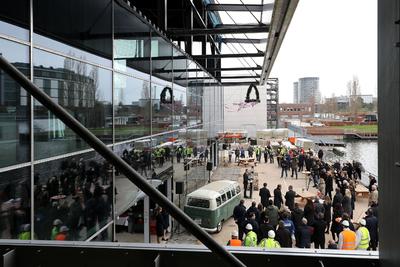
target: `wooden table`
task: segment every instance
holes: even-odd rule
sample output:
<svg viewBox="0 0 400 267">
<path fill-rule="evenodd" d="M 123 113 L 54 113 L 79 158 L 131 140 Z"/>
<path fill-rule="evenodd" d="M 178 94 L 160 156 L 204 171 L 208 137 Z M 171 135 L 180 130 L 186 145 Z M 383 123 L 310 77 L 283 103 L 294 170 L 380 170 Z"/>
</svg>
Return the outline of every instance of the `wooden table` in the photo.
<svg viewBox="0 0 400 267">
<path fill-rule="evenodd" d="M 256 162 L 254 158 L 246 158 L 248 159 L 244 158 L 245 159 L 241 158 L 243 159 L 239 159 L 238 164 L 238 166 L 242 165 L 246 167 L 251 163 L 254 163 L 254 166 L 256 166 Z"/>
<path fill-rule="evenodd" d="M 308 191 L 299 191 L 301 192 L 297 192 L 297 194 L 298 196 L 296 197 L 301 197 L 302 200 L 306 199 L 315 198 L 316 196 L 317 195 Z"/>
<path fill-rule="evenodd" d="M 368 197 L 370 192 L 369 192 L 368 188 L 367 188 L 364 186 L 360 184 L 357 184 L 355 190 L 357 196 L 359 196 L 364 197 L 362 198 Z"/>
</svg>

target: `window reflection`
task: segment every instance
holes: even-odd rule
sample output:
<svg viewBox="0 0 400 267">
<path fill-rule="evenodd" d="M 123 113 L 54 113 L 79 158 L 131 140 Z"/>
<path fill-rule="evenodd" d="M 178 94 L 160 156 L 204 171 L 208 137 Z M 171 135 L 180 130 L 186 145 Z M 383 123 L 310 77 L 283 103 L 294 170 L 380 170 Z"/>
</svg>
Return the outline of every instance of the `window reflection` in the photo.
<svg viewBox="0 0 400 267">
<path fill-rule="evenodd" d="M 0 173 L 0 180 L 1 184 L 0 189 L 0 205 L 1 209 L 0 218 L 0 239 L 21 239 L 30 240 L 30 212 L 31 208 L 30 191 L 31 186 L 30 183 L 30 167 L 26 167 L 19 169 Z"/>
<path fill-rule="evenodd" d="M 14 0 L 12 1 L 2 1 L 0 11 L 0 19 L 3 21 L 0 21 L 0 33 L 17 38 L 22 40 L 29 41 L 29 0 Z"/>
<path fill-rule="evenodd" d="M 161 132 L 168 131 L 172 130 L 172 101 L 169 88 L 171 88 L 171 84 L 165 83 L 164 85 L 160 85 L 153 82 L 152 84 L 152 88 L 151 92 L 152 96 L 152 134 L 156 134 Z M 161 94 L 164 93 L 165 99 L 161 100 Z"/>
<path fill-rule="evenodd" d="M 105 143 L 112 143 L 112 95 L 111 72 L 91 65 L 51 54 L 38 50 L 34 50 L 34 83 L 43 90 L 75 117 L 79 121 L 90 130 Z M 39 103 L 35 100 L 35 117 L 34 121 L 35 139 L 35 158 L 38 159 L 75 151 L 89 147 L 72 130 L 68 128 L 57 118 Z"/>
<path fill-rule="evenodd" d="M 8 75 L 4 71 L 0 70 L 0 141 L 2 145 L 0 156 L 0 167 L 7 166 L 29 161 L 30 157 L 30 149 L 29 145 L 30 137 L 30 129 L 29 116 L 30 112 L 29 103 L 29 98 L 26 91 Z M 0 39 L 0 54 L 6 58 L 11 63 L 26 75 L 29 76 L 29 47 L 2 39 Z"/>
<path fill-rule="evenodd" d="M 42 38 L 38 35 L 34 35 L 34 42 L 39 45 L 53 49 L 67 54 L 74 51 L 79 57 L 86 54 L 67 46 L 61 43 L 65 43 L 75 47 L 111 60 L 112 48 L 112 36 L 111 32 L 112 18 L 112 0 L 107 0 L 85 1 L 75 0 L 63 1 L 42 0 L 38 1 L 33 1 L 34 32 L 61 42 L 51 42 L 46 38 Z M 106 62 L 98 62 L 103 64 Z"/>
<path fill-rule="evenodd" d="M 114 74 L 114 107 L 115 141 L 117 142 L 142 137 L 150 134 L 150 84 L 149 82 L 118 74 Z"/>
<path fill-rule="evenodd" d="M 34 194 L 35 200 L 35 233 L 38 239 L 45 240 L 85 240 L 92 235 L 111 220 L 113 186 L 112 185 L 112 175 L 113 171 L 112 166 L 94 152 L 35 165 L 35 174 L 34 178 L 35 182 Z"/>
</svg>

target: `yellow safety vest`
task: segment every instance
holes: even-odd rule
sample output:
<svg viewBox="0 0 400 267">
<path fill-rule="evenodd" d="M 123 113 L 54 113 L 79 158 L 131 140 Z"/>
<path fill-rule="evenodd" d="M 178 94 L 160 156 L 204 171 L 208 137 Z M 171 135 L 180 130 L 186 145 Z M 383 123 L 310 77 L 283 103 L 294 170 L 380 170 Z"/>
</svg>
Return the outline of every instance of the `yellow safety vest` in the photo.
<svg viewBox="0 0 400 267">
<path fill-rule="evenodd" d="M 266 248 L 279 248 L 281 247 L 278 241 L 275 240 L 271 238 L 265 238 L 260 242 L 259 247 Z"/>
<path fill-rule="evenodd" d="M 361 233 L 361 240 L 357 248 L 357 249 L 362 250 L 367 250 L 369 246 L 369 242 L 370 238 L 369 232 L 367 228 L 362 226 L 362 227 L 359 228 L 359 230 Z"/>
<path fill-rule="evenodd" d="M 256 247 L 257 245 L 257 236 L 255 232 L 251 231 L 249 231 L 246 235 L 245 237 L 244 246 L 249 247 Z"/>
</svg>

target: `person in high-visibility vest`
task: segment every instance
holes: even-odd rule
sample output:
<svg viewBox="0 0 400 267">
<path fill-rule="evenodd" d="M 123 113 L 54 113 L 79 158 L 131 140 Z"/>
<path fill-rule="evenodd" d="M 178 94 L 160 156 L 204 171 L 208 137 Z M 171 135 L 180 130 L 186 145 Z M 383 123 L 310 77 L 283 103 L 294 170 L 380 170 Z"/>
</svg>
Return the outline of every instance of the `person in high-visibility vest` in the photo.
<svg viewBox="0 0 400 267">
<path fill-rule="evenodd" d="M 343 230 L 339 235 L 339 238 L 338 249 L 347 250 L 354 250 L 356 247 L 356 233 L 349 229 L 349 223 L 346 219 L 342 222 Z"/>
<path fill-rule="evenodd" d="M 231 234 L 231 238 L 228 242 L 227 245 L 230 246 L 240 246 L 242 245 L 242 241 L 238 239 L 238 233 L 237 231 L 233 231 Z"/>
<path fill-rule="evenodd" d="M 252 224 L 248 223 L 245 228 L 247 232 L 244 241 L 244 246 L 249 247 L 256 247 L 257 245 L 257 235 L 253 230 Z"/>
<path fill-rule="evenodd" d="M 279 243 L 279 242 L 274 239 L 275 237 L 275 232 L 273 230 L 269 230 L 268 233 L 268 238 L 266 238 L 262 239 L 259 245 L 259 247 L 271 249 L 269 248 L 279 248 L 281 247 Z"/>
<path fill-rule="evenodd" d="M 356 232 L 356 249 L 359 250 L 367 250 L 369 247 L 370 237 L 369 230 L 365 227 L 366 225 L 366 221 L 365 219 L 361 219 L 359 223 L 360 225 Z"/>
</svg>

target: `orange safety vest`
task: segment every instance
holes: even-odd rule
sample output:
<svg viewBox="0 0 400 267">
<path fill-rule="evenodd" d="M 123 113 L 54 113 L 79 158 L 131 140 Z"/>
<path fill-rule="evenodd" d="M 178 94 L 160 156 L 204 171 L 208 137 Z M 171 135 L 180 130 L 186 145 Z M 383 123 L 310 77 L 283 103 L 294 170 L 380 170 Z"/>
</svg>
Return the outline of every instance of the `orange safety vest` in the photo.
<svg viewBox="0 0 400 267">
<path fill-rule="evenodd" d="M 229 242 L 230 246 L 240 246 L 242 245 L 241 242 L 242 244 L 241 240 L 237 239 L 231 239 Z"/>
<path fill-rule="evenodd" d="M 344 230 L 343 232 L 342 230 L 343 242 L 342 249 L 345 250 L 354 250 L 356 247 L 356 235 L 353 231 L 349 230 Z"/>
</svg>

